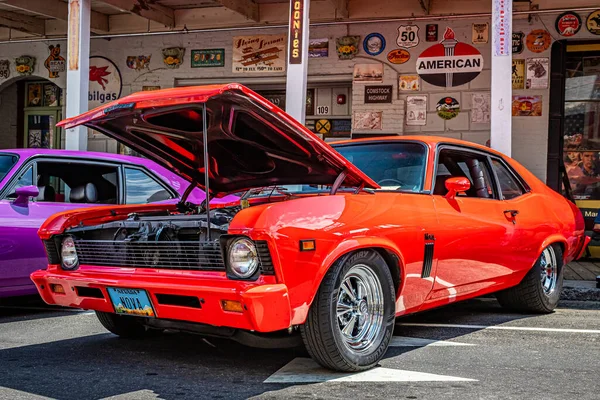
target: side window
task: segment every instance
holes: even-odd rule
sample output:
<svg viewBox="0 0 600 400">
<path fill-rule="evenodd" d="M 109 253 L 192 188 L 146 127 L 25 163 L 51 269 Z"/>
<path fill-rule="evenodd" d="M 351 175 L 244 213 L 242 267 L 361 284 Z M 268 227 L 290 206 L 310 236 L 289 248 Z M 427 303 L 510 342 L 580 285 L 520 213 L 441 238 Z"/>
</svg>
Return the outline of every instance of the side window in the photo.
<svg viewBox="0 0 600 400">
<path fill-rule="evenodd" d="M 455 177 L 465 177 L 470 181 L 471 187 L 467 192 L 457 195 L 459 196 L 494 199 L 495 197 L 489 167 L 486 156 L 481 154 L 466 152 L 450 149 L 442 149 L 439 154 L 433 194 L 436 195 L 444 195 L 448 192 L 445 186 L 445 182 L 448 178 Z"/>
<path fill-rule="evenodd" d="M 154 179 L 142 170 L 126 167 L 125 170 L 126 204 L 142 204 L 165 200 L 173 198 L 173 196 L 160 184 Z"/>
<path fill-rule="evenodd" d="M 12 199 L 16 198 L 16 189 L 20 187 L 26 186 L 30 186 L 34 184 L 33 173 L 33 165 L 29 166 L 24 172 L 22 172 L 17 181 L 16 185 L 12 188 L 10 192 L 7 196 L 7 198 Z"/>
<path fill-rule="evenodd" d="M 521 185 L 505 166 L 498 160 L 492 160 L 493 169 L 496 174 L 497 175 L 501 190 L 502 199 L 509 200 L 524 194 L 524 191 Z"/>
</svg>

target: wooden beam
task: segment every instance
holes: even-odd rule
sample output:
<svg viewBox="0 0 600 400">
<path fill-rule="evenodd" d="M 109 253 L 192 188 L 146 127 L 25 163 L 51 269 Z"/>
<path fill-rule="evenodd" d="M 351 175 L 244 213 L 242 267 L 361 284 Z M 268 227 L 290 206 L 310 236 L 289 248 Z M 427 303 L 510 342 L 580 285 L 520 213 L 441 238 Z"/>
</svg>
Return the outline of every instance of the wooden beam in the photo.
<svg viewBox="0 0 600 400">
<path fill-rule="evenodd" d="M 237 13 L 242 15 L 242 16 L 256 22 L 260 21 L 259 20 L 259 10 L 258 5 L 251 0 L 216 0 L 218 4 Z"/>
<path fill-rule="evenodd" d="M 63 21 L 68 21 L 68 4 L 59 0 L 0 0 L 0 3 L 11 7 L 17 10 L 21 10 L 26 11 L 50 18 L 52 18 Z M 108 16 L 101 13 L 92 11 L 91 16 L 91 30 L 97 33 L 109 32 Z"/>
<path fill-rule="evenodd" d="M 167 27 L 172 28 L 175 26 L 175 18 L 173 9 L 155 3 L 151 0 L 99 0 L 104 3 L 108 4 L 124 11 L 138 15 L 152 21 L 160 23 Z"/>
<path fill-rule="evenodd" d="M 333 5 L 334 5 L 335 9 L 335 18 L 338 19 L 342 19 L 349 18 L 348 1 L 349 0 L 330 0 Z"/>
<path fill-rule="evenodd" d="M 44 20 L 26 15 L 16 13 L 7 11 L 0 11 L 0 25 L 9 28 L 23 32 L 44 36 L 45 34 L 45 24 Z"/>
<path fill-rule="evenodd" d="M 429 15 L 431 8 L 431 4 L 432 0 L 418 0 L 421 7 L 427 16 L 428 15 Z"/>
</svg>

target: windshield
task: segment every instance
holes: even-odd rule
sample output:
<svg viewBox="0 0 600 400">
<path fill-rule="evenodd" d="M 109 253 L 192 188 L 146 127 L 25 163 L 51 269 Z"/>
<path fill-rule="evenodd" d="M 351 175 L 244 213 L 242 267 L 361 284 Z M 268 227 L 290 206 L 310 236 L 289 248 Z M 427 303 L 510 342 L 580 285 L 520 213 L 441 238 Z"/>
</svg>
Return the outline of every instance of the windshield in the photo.
<svg viewBox="0 0 600 400">
<path fill-rule="evenodd" d="M 358 143 L 331 146 L 337 151 L 380 185 L 382 190 L 388 190 L 414 192 L 422 192 L 424 183 L 426 160 L 426 147 L 421 143 L 411 142 Z M 248 197 L 278 195 L 305 194 L 327 191 L 329 187 L 321 185 L 281 185 L 254 189 L 246 193 Z M 343 191 L 344 187 L 339 189 Z"/>
<path fill-rule="evenodd" d="M 3 180 L 8 173 L 16 163 L 18 160 L 18 156 L 10 154 L 0 154 L 0 181 Z"/>
</svg>

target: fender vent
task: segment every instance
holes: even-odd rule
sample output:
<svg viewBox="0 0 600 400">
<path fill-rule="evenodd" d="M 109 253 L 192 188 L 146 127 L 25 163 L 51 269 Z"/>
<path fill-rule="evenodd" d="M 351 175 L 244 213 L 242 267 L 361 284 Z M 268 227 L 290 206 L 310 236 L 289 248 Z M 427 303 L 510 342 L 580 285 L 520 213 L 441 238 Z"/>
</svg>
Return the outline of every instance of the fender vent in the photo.
<svg viewBox="0 0 600 400">
<path fill-rule="evenodd" d="M 426 278 L 430 276 L 431 274 L 433 260 L 435 239 L 433 235 L 429 234 L 425 234 L 425 241 L 423 263 L 423 267 L 421 277 Z"/>
</svg>

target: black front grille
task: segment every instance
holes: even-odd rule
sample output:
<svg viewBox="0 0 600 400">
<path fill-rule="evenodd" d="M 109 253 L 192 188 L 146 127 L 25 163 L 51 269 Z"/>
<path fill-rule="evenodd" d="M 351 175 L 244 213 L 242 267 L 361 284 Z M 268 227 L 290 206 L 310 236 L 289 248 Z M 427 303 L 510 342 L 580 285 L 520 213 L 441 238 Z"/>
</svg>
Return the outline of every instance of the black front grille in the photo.
<svg viewBox="0 0 600 400">
<path fill-rule="evenodd" d="M 48 259 L 48 263 L 51 264 L 60 264 L 60 261 L 61 262 L 56 243 L 54 239 L 51 239 L 47 240 L 43 240 L 43 244 L 44 244 Z"/>
<path fill-rule="evenodd" d="M 261 268 L 261 272 L 266 275 L 274 275 L 274 269 L 272 260 L 268 245 L 266 241 L 256 241 L 255 243 Z"/>
<path fill-rule="evenodd" d="M 221 271 L 225 269 L 219 242 L 179 241 L 164 241 L 150 242 L 132 241 L 128 242 L 105 240 L 76 240 L 75 245 L 80 263 L 87 265 L 144 268 Z"/>
</svg>

